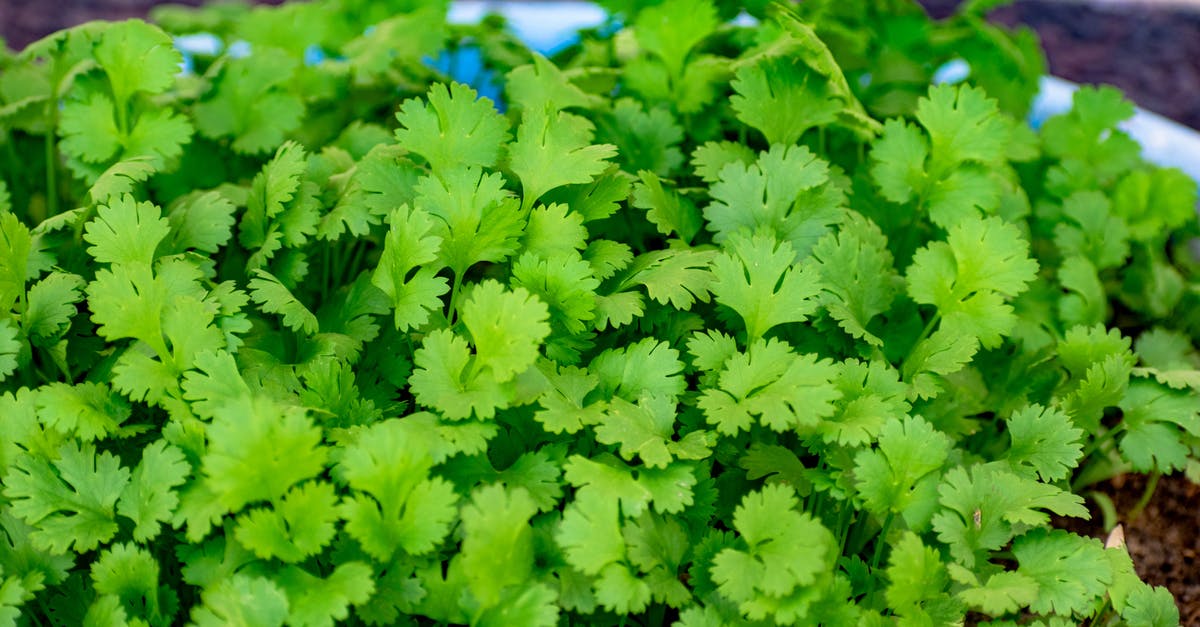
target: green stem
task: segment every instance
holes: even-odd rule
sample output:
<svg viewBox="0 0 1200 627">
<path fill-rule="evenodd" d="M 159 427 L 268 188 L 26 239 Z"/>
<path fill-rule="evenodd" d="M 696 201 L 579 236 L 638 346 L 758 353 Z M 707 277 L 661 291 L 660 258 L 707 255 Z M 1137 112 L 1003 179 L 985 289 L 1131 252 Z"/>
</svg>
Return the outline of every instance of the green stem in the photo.
<svg viewBox="0 0 1200 627">
<path fill-rule="evenodd" d="M 1152 498 L 1161 477 L 1161 472 L 1157 471 L 1151 474 L 1150 479 L 1142 495 L 1128 515 L 1127 520 L 1131 523 L 1138 519 Z"/>
<path fill-rule="evenodd" d="M 52 122 L 45 136 L 44 147 L 46 174 L 46 183 L 47 215 L 42 218 L 58 215 L 57 161 L 54 134 L 55 123 Z M 34 216 L 29 216 L 34 223 L 42 222 Z"/>
<path fill-rule="evenodd" d="M 1081 459 L 1085 460 L 1100 449 L 1100 447 L 1114 439 L 1117 434 L 1125 429 L 1125 423 L 1121 422 L 1098 437 L 1093 440 L 1084 450 Z"/>
<path fill-rule="evenodd" d="M 883 549 L 889 531 L 894 518 L 894 514 L 889 512 L 883 523 L 880 531 L 877 537 L 870 565 L 870 569 L 872 576 L 869 581 L 865 597 L 868 601 L 875 591 L 875 584 L 879 577 L 874 576 L 877 570 L 882 557 Z"/>
<path fill-rule="evenodd" d="M 453 326 L 456 320 L 457 314 L 457 304 L 458 296 L 461 286 L 461 273 L 455 272 L 449 299 L 447 315 L 446 316 L 448 326 Z"/>
</svg>

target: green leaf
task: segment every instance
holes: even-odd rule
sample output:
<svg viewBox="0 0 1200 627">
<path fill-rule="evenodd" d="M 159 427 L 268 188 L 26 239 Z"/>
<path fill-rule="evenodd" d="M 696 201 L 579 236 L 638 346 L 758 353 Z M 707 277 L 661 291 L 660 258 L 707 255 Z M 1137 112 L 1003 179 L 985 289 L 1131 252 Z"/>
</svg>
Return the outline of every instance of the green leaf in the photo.
<svg viewBox="0 0 1200 627">
<path fill-rule="evenodd" d="M 781 432 L 792 430 L 808 433 L 814 430 L 822 419 L 834 414 L 834 403 L 841 395 L 833 382 L 837 375 L 837 367 L 827 359 L 819 359 L 813 354 L 796 355 L 787 343 L 773 339 L 755 341 L 745 352 L 731 356 L 720 372 L 717 386 L 703 391 L 697 405 L 721 434 L 732 435 L 750 428 L 756 418 L 774 431 Z"/>
<path fill-rule="evenodd" d="M 881 517 L 894 513 L 904 512 L 927 496 L 927 492 L 919 488 L 923 478 L 942 467 L 947 461 L 951 447 L 949 438 L 920 417 L 909 417 L 902 419 L 893 419 L 884 425 L 879 437 L 878 450 L 863 450 L 855 456 L 856 486 L 867 510 Z"/>
<path fill-rule="evenodd" d="M 56 382 L 39 388 L 37 402 L 39 417 L 44 424 L 65 433 L 72 434 L 87 442 L 98 440 L 118 431 L 123 423 L 130 418 L 132 412 L 130 404 L 102 383 L 86 382 L 75 385 Z"/>
<path fill-rule="evenodd" d="M 247 285 L 252 299 L 259 304 L 264 312 L 282 315 L 283 326 L 308 334 L 315 334 L 319 329 L 319 323 L 316 316 L 302 303 L 291 292 L 279 279 L 264 270 L 259 269 L 254 271 L 254 278 Z"/>
<path fill-rule="evenodd" d="M 435 174 L 460 166 L 493 167 L 499 157 L 501 146 L 509 139 L 507 119 L 498 112 L 490 99 L 478 97 L 476 92 L 467 85 L 454 82 L 448 87 L 442 83 L 436 83 L 430 87 L 427 97 L 428 106 L 420 99 L 409 99 L 402 104 L 396 116 L 401 126 L 396 131 L 396 138 L 400 145 L 426 158 Z"/>
<path fill-rule="evenodd" d="M 716 242 L 725 242 L 738 233 L 749 236 L 772 234 L 793 249 L 797 260 L 806 257 L 816 243 L 843 214 L 844 194 L 840 187 L 831 182 L 829 164 L 815 155 L 807 147 L 774 145 L 751 165 L 737 159 L 723 166 L 708 193 L 715 200 L 702 211 Z"/>
<path fill-rule="evenodd" d="M 661 60 L 675 81 L 682 77 L 684 65 L 691 51 L 720 25 L 713 3 L 708 0 L 668 0 L 661 4 L 647 8 L 639 13 L 633 25 L 634 36 L 641 47 Z"/>
<path fill-rule="evenodd" d="M 292 487 L 272 508 L 254 508 L 238 516 L 234 534 L 240 544 L 252 551 L 261 559 L 276 558 L 289 563 L 299 562 L 318 552 L 331 541 L 335 533 L 335 523 L 338 519 L 337 498 L 332 484 L 321 482 L 309 482 Z"/>
<path fill-rule="evenodd" d="M 332 627 L 350 616 L 349 605 L 359 606 L 367 602 L 376 588 L 371 568 L 362 562 L 350 561 L 338 564 L 328 576 L 322 579 L 294 566 L 284 569 L 276 578 L 276 583 L 286 593 L 288 612 L 287 624 L 299 627 Z"/>
<path fill-rule="evenodd" d="M 514 288 L 511 292 L 495 281 L 485 281 L 476 285 L 470 296 L 462 307 L 462 318 L 476 348 L 475 367 L 488 367 L 498 383 L 508 381 L 532 366 L 537 357 L 540 345 L 551 332 L 547 321 L 549 314 L 545 304 L 522 288 Z"/>
<path fill-rule="evenodd" d="M 438 268 L 430 263 L 437 259 L 441 238 L 430 234 L 434 224 L 429 215 L 401 204 L 389 217 L 390 225 L 382 254 L 370 281 L 390 299 L 394 312 L 395 329 L 402 331 L 420 327 L 428 321 L 430 313 L 438 310 L 442 305 L 441 296 L 450 290 L 445 278 L 436 276 Z"/>
<path fill-rule="evenodd" d="M 1007 423 L 1012 443 L 1006 457 L 1016 470 L 1026 468 L 1035 472 L 1044 482 L 1052 482 L 1066 478 L 1078 463 L 1081 456 L 1083 431 L 1075 427 L 1070 418 L 1061 411 L 1034 404 L 1016 412 L 1008 418 Z"/>
<path fill-rule="evenodd" d="M 740 121 L 761 131 L 769 144 L 793 145 L 810 128 L 829 125 L 835 121 L 843 108 L 842 102 L 832 93 L 827 79 L 797 60 L 780 56 L 766 57 L 751 65 L 745 65 L 736 72 L 736 78 L 730 83 L 737 94 L 730 98 L 730 103 Z"/>
<path fill-rule="evenodd" d="M 767 331 L 780 324 L 805 321 L 817 308 L 821 284 L 817 268 L 809 264 L 795 264 L 793 247 L 786 242 L 779 244 L 768 236 L 760 235 L 749 238 L 737 235 L 727 241 L 726 250 L 714 258 L 711 265 L 715 280 L 711 286 L 711 290 L 719 303 L 737 312 L 744 322 L 749 340 L 754 341 L 763 338 Z"/>
<path fill-rule="evenodd" d="M 323 471 L 328 449 L 320 447 L 321 430 L 312 425 L 303 408 L 291 406 L 284 407 L 262 397 L 240 399 L 225 406 L 208 427 L 208 449 L 202 460 L 202 469 L 207 487 L 211 489 L 219 503 L 228 511 L 237 511 L 247 504 L 262 500 L 273 501 L 283 496 L 291 486 Z"/>
<path fill-rule="evenodd" d="M 1030 609 L 1041 614 L 1055 613 L 1065 614 L 1089 612 L 1102 597 L 1112 579 L 1111 567 L 1098 540 L 1079 536 L 1062 530 L 1050 530 L 1038 529 L 1014 540 L 1012 551 L 1019 565 L 1017 572 L 1031 578 L 1038 584 L 1038 595 L 1030 604 Z"/>
<path fill-rule="evenodd" d="M 528 493 L 522 488 L 507 489 L 501 484 L 491 484 L 475 490 L 469 503 L 463 506 L 461 516 L 464 532 L 461 559 L 471 593 L 481 608 L 493 608 L 503 603 L 514 587 L 528 586 L 534 565 L 533 531 L 528 522 L 538 511 Z"/>
<path fill-rule="evenodd" d="M 516 133 L 516 141 L 510 145 L 510 167 L 522 183 L 523 207 L 531 207 L 544 193 L 564 185 L 589 183 L 608 168 L 607 160 L 616 155 L 616 148 L 609 144 L 592 145 L 593 125 L 584 118 L 548 107 L 524 111 L 522 122 Z"/>
<path fill-rule="evenodd" d="M 148 551 L 131 543 L 114 545 L 101 553 L 99 559 L 91 566 L 91 576 L 95 590 L 103 595 L 115 595 L 132 616 L 144 616 L 155 623 L 168 622 L 172 616 L 163 613 L 171 608 L 162 607 L 159 591 L 160 565 Z"/>
<path fill-rule="evenodd" d="M 138 20 L 130 20 L 114 24 L 105 31 L 95 50 L 95 58 L 107 75 L 117 102 L 123 106 L 134 93 L 156 94 L 164 92 L 172 86 L 182 60 L 181 54 L 175 49 L 169 36 L 157 27 Z"/>
<path fill-rule="evenodd" d="M 136 202 L 131 195 L 126 194 L 120 198 L 111 200 L 97 209 L 97 218 L 86 225 L 84 239 L 91 244 L 88 251 L 97 262 L 113 264 L 150 264 L 154 258 L 154 253 L 160 242 L 171 232 L 168 220 L 162 217 L 158 207 L 148 202 Z"/>
<path fill-rule="evenodd" d="M 226 59 L 207 96 L 195 105 L 193 112 L 197 130 L 204 136 L 214 139 L 231 138 L 233 150 L 245 154 L 263 154 L 279 146 L 290 134 L 301 126 L 305 112 L 304 102 L 287 88 L 299 66 L 299 62 L 279 49 L 268 46 L 255 47 L 253 58 Z"/>
<path fill-rule="evenodd" d="M 233 625 L 254 625 L 258 627 L 282 627 L 289 616 L 289 601 L 283 590 L 271 580 L 265 577 L 238 573 L 204 589 L 201 598 L 204 604 L 195 606 L 192 611 L 192 622 L 199 627 L 215 627 Z"/>
<path fill-rule="evenodd" d="M 11 500 L 12 513 L 35 527 L 31 537 L 36 547 L 55 553 L 65 553 L 73 547 L 76 552 L 86 552 L 111 539 L 118 531 L 113 508 L 130 478 L 129 470 L 121 466 L 119 460 L 108 452 L 97 454 L 94 444 L 67 442 L 57 449 L 57 459 L 28 456 L 20 457 L 4 478 L 4 495 Z"/>
<path fill-rule="evenodd" d="M 712 577 L 719 587 L 721 595 L 738 604 L 746 611 L 761 596 L 777 597 L 790 594 L 799 587 L 814 585 L 821 574 L 829 570 L 835 557 L 833 535 L 808 514 L 795 511 L 798 503 L 792 488 L 776 484 L 746 495 L 734 513 L 734 525 L 747 549 L 726 548 L 716 555 L 712 568 Z"/>
<path fill-rule="evenodd" d="M 478 167 L 452 169 L 436 177 L 430 176 L 422 177 L 415 186 L 416 193 L 415 208 L 435 218 L 431 235 L 442 238 L 439 260 L 460 277 L 473 265 L 480 262 L 501 262 L 518 250 L 518 240 L 524 227 L 523 218 L 515 200 L 503 188 L 504 178 L 498 174 L 484 174 Z"/>
<path fill-rule="evenodd" d="M 142 543 L 154 539 L 159 534 L 161 522 L 170 520 L 179 502 L 179 498 L 174 489 L 183 484 L 191 473 L 192 468 L 185 460 L 183 453 L 175 446 L 160 440 L 152 443 L 143 449 L 141 460 L 133 470 L 129 484 L 125 487 L 117 504 L 117 512 L 135 522 L 133 533 L 134 539 Z"/>
<path fill-rule="evenodd" d="M 348 533 L 359 542 L 368 554 L 381 561 L 387 561 L 397 550 L 412 555 L 428 553 L 445 537 L 455 516 L 458 499 L 450 483 L 443 479 L 429 476 L 433 461 L 426 450 L 413 442 L 399 420 L 394 419 L 378 423 L 360 432 L 356 441 L 346 448 L 337 468 L 339 478 L 354 491 L 353 495 L 343 499 L 341 509 Z"/>
<path fill-rule="evenodd" d="M 819 270 L 824 292 L 821 297 L 822 303 L 829 313 L 846 332 L 875 346 L 882 346 L 884 341 L 867 329 L 873 318 L 888 311 L 898 291 L 899 278 L 894 267 L 892 254 L 887 247 L 887 239 L 875 223 L 852 211 L 841 224 L 838 232 L 825 235 L 814 247 L 812 254 Z"/>
</svg>

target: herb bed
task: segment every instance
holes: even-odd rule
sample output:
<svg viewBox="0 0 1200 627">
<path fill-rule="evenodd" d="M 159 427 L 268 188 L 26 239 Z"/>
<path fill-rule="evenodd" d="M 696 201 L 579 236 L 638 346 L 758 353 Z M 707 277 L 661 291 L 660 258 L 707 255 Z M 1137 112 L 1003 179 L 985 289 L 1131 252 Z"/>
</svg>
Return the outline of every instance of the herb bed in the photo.
<svg viewBox="0 0 1200 627">
<path fill-rule="evenodd" d="M 908 2 L 749 6 L 761 25 L 728 24 L 741 4 L 674 0 L 649 8 L 609 3 L 627 26 L 595 29 L 549 59 L 532 53 L 498 23 L 447 25 L 442 5 L 329 0 L 271 8 L 168 8 L 148 23 L 85 24 L 0 58 L 0 265 L 0 420 L 8 437 L 0 447 L 0 621 L 27 624 L 461 624 L 484 625 L 1035 624 L 1177 625 L 1180 616 L 1169 591 L 1142 583 L 1126 550 L 1050 526 L 1051 518 L 1087 517 L 1083 492 L 1118 474 L 1200 475 L 1200 356 L 1197 352 L 1196 184 L 1181 172 L 1148 164 L 1119 125 L 1134 109 L 1112 88 L 1079 90 L 1073 110 L 1032 131 L 1022 124 L 1045 64 L 1032 36 L 986 24 L 981 1 L 938 23 Z M 503 110 L 425 61 L 443 48 L 476 50 L 500 84 Z M 183 76 L 171 36 L 204 31 L 254 51 L 198 59 Z M 965 83 L 930 85 L 938 68 L 957 58 L 973 67 Z"/>
</svg>

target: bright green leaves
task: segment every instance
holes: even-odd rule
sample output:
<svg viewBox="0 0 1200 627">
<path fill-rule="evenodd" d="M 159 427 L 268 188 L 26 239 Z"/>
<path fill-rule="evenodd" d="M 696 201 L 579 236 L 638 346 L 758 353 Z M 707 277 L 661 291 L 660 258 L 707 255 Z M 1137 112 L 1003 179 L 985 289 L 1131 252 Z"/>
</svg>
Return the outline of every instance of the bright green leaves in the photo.
<svg viewBox="0 0 1200 627">
<path fill-rule="evenodd" d="M 714 557 L 711 574 L 722 596 L 732 601 L 754 621 L 771 616 L 780 624 L 794 624 L 808 615 L 809 608 L 819 595 L 820 583 L 828 584 L 836 554 L 835 542 L 832 534 L 809 514 L 796 511 L 798 502 L 792 488 L 780 485 L 767 485 L 760 491 L 747 494 L 734 513 L 734 525 L 745 548 L 726 548 Z"/>
<path fill-rule="evenodd" d="M 723 252 L 715 257 L 711 263 L 714 280 L 710 288 L 719 303 L 737 312 L 745 324 L 748 340 L 752 342 L 761 338 L 772 328 L 781 324 L 805 321 L 818 307 L 817 297 L 821 288 L 819 273 L 812 264 L 795 264 L 795 252 L 789 243 L 778 244 L 772 238 L 760 235 L 749 238 L 739 235 L 729 240 Z"/>
<path fill-rule="evenodd" d="M 955 467 L 945 473 L 939 491 L 942 510 L 933 517 L 932 524 L 940 540 L 949 546 L 951 555 L 968 568 L 973 568 L 990 551 L 1001 549 L 1014 537 L 1033 527 L 1044 526 L 1049 522 L 1048 510 L 1060 516 L 1088 517 L 1082 498 L 1052 485 L 1041 483 L 1032 478 L 1021 477 L 1004 468 L 993 465 L 977 465 L 969 468 Z"/>
<path fill-rule="evenodd" d="M 338 498 L 331 484 L 320 482 L 309 482 L 292 488 L 270 508 L 256 508 L 240 514 L 234 532 L 237 541 L 263 559 L 276 558 L 286 562 L 294 563 L 320 551 L 334 536 L 335 524 L 338 519 Z"/>
<path fill-rule="evenodd" d="M 356 492 L 344 500 L 341 507 L 347 532 L 358 541 L 366 552 L 377 560 L 386 561 L 398 550 L 416 556 L 431 551 L 446 534 L 455 515 L 458 498 L 449 481 L 428 475 L 433 462 L 421 441 L 413 441 L 411 433 L 403 428 L 400 420 L 387 420 L 362 431 L 354 443 L 348 446 L 337 468 L 338 477 Z"/>
<path fill-rule="evenodd" d="M 1038 264 L 1028 256 L 1029 246 L 1016 227 L 995 217 L 985 219 L 965 218 L 951 228 L 946 242 L 934 242 L 916 252 L 906 274 L 909 294 L 918 303 L 935 305 L 941 322 L 936 332 L 920 341 L 904 364 L 905 379 L 912 383 L 917 396 L 934 396 L 940 390 L 935 375 L 953 374 L 968 362 L 979 346 L 995 348 L 1017 323 L 1016 312 L 1006 301 L 1023 292 L 1036 275 Z"/>
<path fill-rule="evenodd" d="M 719 26 L 718 17 L 712 3 L 707 0 L 669 0 L 660 5 L 648 8 L 639 13 L 633 27 L 638 44 L 662 62 L 672 80 L 678 81 L 683 75 L 683 68 L 692 49 Z"/>
<path fill-rule="evenodd" d="M 837 367 L 827 359 L 819 359 L 814 355 L 796 355 L 785 342 L 774 340 L 760 340 L 751 344 L 745 353 L 732 354 L 712 370 L 718 373 L 716 387 L 704 390 L 697 405 L 720 433 L 731 435 L 750 428 L 756 420 L 776 431 L 798 430 L 802 433 L 810 432 L 818 426 L 820 420 L 834 414 L 834 402 L 842 395 L 832 382 L 837 376 Z M 699 360 L 706 352 L 702 345 L 693 340 L 688 347 Z"/>
<path fill-rule="evenodd" d="M 122 423 L 130 418 L 131 410 L 129 403 L 106 386 L 98 383 L 89 382 L 73 385 L 57 382 L 38 389 L 37 404 L 40 419 L 46 425 L 87 442 L 103 439 L 118 432 Z"/>
<path fill-rule="evenodd" d="M 1064 479 L 1078 463 L 1082 450 L 1080 442 L 1084 432 L 1075 427 L 1068 416 L 1059 410 L 1044 407 L 1035 404 L 1016 412 L 1008 418 L 1007 425 L 1011 440 L 1011 445 L 1006 457 L 1015 470 L 1035 473 L 1043 481 L 1050 482 Z"/>
<path fill-rule="evenodd" d="M 102 553 L 97 561 L 92 564 L 91 576 L 95 590 L 100 594 L 115 597 L 130 615 L 143 616 L 153 624 L 169 624 L 174 608 L 169 599 L 165 604 L 159 588 L 160 568 L 154 557 L 146 550 L 130 543 L 114 545 Z"/>
<path fill-rule="evenodd" d="M 1121 427 L 1125 432 L 1120 436 L 1119 445 L 1121 454 L 1136 471 L 1169 473 L 1184 467 L 1189 457 L 1189 447 L 1185 435 L 1200 436 L 1200 400 L 1192 393 L 1172 390 L 1153 382 L 1139 380 L 1130 384 L 1127 392 L 1118 405 L 1123 413 Z"/>
<path fill-rule="evenodd" d="M 180 53 L 175 49 L 169 36 L 157 27 L 149 25 L 139 20 L 130 20 L 108 27 L 95 50 L 96 60 L 108 76 L 117 103 L 126 103 L 134 93 L 159 94 L 169 89 L 182 61 Z"/>
<path fill-rule="evenodd" d="M 892 254 L 887 247 L 887 239 L 874 223 L 857 213 L 850 213 L 837 232 L 824 236 L 813 249 L 812 255 L 817 264 L 824 293 L 819 297 L 823 306 L 846 332 L 875 346 L 881 346 L 884 342 L 867 328 L 873 319 L 889 310 L 899 289 L 899 278 L 894 267 Z"/>
<path fill-rule="evenodd" d="M 543 342 L 550 332 L 547 306 L 522 288 L 509 291 L 495 281 L 486 281 L 477 285 L 462 308 L 462 317 L 476 351 L 472 355 L 466 340 L 449 330 L 439 330 L 429 334 L 414 355 L 415 371 L 410 381 L 418 402 L 438 410 L 445 417 L 456 420 L 470 417 L 472 413 L 481 418 L 490 418 L 498 408 L 507 406 L 512 387 L 504 385 L 533 366 Z"/>
<path fill-rule="evenodd" d="M 791 244 L 797 258 L 804 258 L 814 245 L 843 214 L 844 191 L 830 180 L 829 164 L 804 147 L 775 145 L 767 152 L 760 154 L 756 162 L 749 164 L 737 160 L 724 164 L 719 171 L 719 178 L 711 187 L 710 194 L 714 202 L 703 209 L 708 229 L 714 233 L 714 240 L 721 244 L 738 231 L 746 231 L 751 235 L 767 233 Z"/>
<path fill-rule="evenodd" d="M 554 591 L 545 583 L 533 583 L 534 557 L 533 531 L 528 522 L 537 511 L 527 492 L 520 488 L 510 488 L 492 483 L 475 491 L 470 502 L 462 510 L 464 536 L 460 558 L 474 603 L 469 604 L 474 615 L 479 617 L 476 624 L 493 625 L 521 624 L 533 627 L 550 627 L 556 623 L 559 612 Z"/>
<path fill-rule="evenodd" d="M 1124 98 L 1117 89 L 1106 87 L 1082 87 L 1073 94 L 1073 108 L 1065 114 L 1047 119 L 1041 130 L 1043 148 L 1047 154 L 1062 161 L 1057 173 L 1052 169 L 1047 177 L 1053 181 L 1056 177 L 1079 176 L 1099 184 L 1108 184 L 1116 177 L 1132 168 L 1139 160 L 1140 146 L 1123 131 L 1116 128 L 1118 123 L 1132 116 L 1134 112 L 1133 104 Z"/>
<path fill-rule="evenodd" d="M 844 107 L 842 102 L 831 90 L 826 78 L 815 72 L 803 63 L 791 58 L 779 56 L 765 58 L 754 64 L 741 67 L 731 85 L 738 94 L 730 98 L 730 104 L 742 122 L 761 131 L 771 145 L 794 145 L 808 129 L 827 125 L 835 121 Z"/>
<path fill-rule="evenodd" d="M 709 435 L 703 431 L 693 431 L 679 441 L 673 441 L 677 411 L 675 401 L 668 397 L 644 394 L 635 405 L 621 398 L 613 398 L 596 428 L 596 441 L 605 444 L 619 444 L 621 457 L 631 461 L 636 456 L 648 467 L 665 468 L 674 458 L 685 459 L 704 459 L 710 452 Z"/>
<path fill-rule="evenodd" d="M 396 329 L 401 331 L 420 327 L 428 321 L 430 313 L 442 307 L 441 296 L 450 289 L 444 278 L 436 276 L 437 270 L 430 264 L 437 259 L 441 238 L 430 234 L 434 223 L 428 214 L 401 205 L 389 217 L 390 225 L 381 258 L 372 278 L 372 283 L 387 295 L 394 309 L 394 322 Z"/>
<path fill-rule="evenodd" d="M 250 503 L 262 500 L 273 501 L 283 496 L 292 485 L 322 472 L 328 451 L 320 446 L 321 430 L 313 425 L 302 407 L 282 406 L 264 397 L 241 398 L 227 406 L 214 419 L 208 430 L 209 446 L 202 463 L 205 484 L 212 492 L 218 503 L 228 511 L 235 511 Z"/>
<path fill-rule="evenodd" d="M 1002 188 L 992 169 L 1006 165 L 1012 123 L 999 112 L 996 102 L 974 87 L 935 86 L 918 102 L 916 116 L 925 131 L 899 120 L 889 120 L 884 126 L 883 134 L 873 147 L 871 174 L 885 199 L 899 203 L 914 202 L 927 212 L 931 221 L 947 229 L 963 218 L 991 212 L 999 205 Z"/>
<path fill-rule="evenodd" d="M 203 99 L 194 108 L 196 127 L 201 134 L 209 138 L 229 141 L 233 150 L 246 154 L 260 154 L 268 152 L 281 144 L 288 135 L 300 127 L 305 111 L 305 105 L 299 96 L 291 92 L 290 84 L 299 67 L 299 61 L 278 49 L 264 46 L 255 49 L 252 57 L 224 60 L 220 73 Z"/>
<path fill-rule="evenodd" d="M 316 316 L 277 278 L 264 270 L 258 269 L 254 274 L 255 278 L 247 284 L 252 299 L 259 304 L 264 312 L 278 314 L 284 326 L 298 332 L 313 334 L 319 330 L 319 322 Z"/>
<path fill-rule="evenodd" d="M 430 233 L 442 239 L 438 260 L 452 270 L 457 277 L 462 277 L 468 268 L 479 262 L 500 262 L 512 255 L 518 248 L 518 239 L 524 227 L 522 216 L 515 200 L 503 187 L 503 178 L 498 174 L 486 174 L 476 166 L 451 170 L 440 175 L 421 177 L 416 186 L 415 208 L 428 214 L 435 219 Z"/>
<path fill-rule="evenodd" d="M 934 472 L 944 465 L 951 449 L 950 439 L 920 417 L 889 420 L 883 427 L 878 440 L 878 450 L 861 450 L 855 458 L 855 473 L 858 489 L 866 509 L 881 518 L 894 513 L 902 513 L 919 521 L 920 514 L 911 510 L 927 508 L 938 478 Z"/>
<path fill-rule="evenodd" d="M 538 348 L 551 331 L 546 323 L 548 312 L 544 304 L 521 288 L 508 292 L 497 282 L 483 282 L 478 285 L 462 308 L 462 317 L 476 349 L 476 367 L 487 367 L 498 382 L 507 381 L 529 368 L 537 358 Z"/>
<path fill-rule="evenodd" d="M 100 206 L 97 211 L 97 218 L 87 224 L 84 239 L 91 244 L 88 251 L 97 262 L 112 264 L 121 263 L 149 265 L 154 258 L 155 249 L 170 232 L 169 221 L 162 217 L 160 208 L 148 202 L 136 202 L 131 195 L 126 195 L 110 200 L 109 204 Z"/>
<path fill-rule="evenodd" d="M 115 506 L 130 479 L 130 471 L 121 466 L 119 460 L 108 452 L 96 453 L 95 445 L 66 443 L 57 450 L 57 458 L 52 460 L 31 456 L 21 456 L 4 479 L 6 497 L 11 500 L 12 513 L 36 527 L 31 536 L 35 546 L 53 553 L 64 553 L 73 548 L 78 552 L 90 551 L 113 537 L 119 529 L 115 517 Z"/>
<path fill-rule="evenodd" d="M 587 119 L 549 107 L 527 110 L 523 114 L 522 122 L 516 133 L 516 141 L 510 145 L 509 166 L 521 182 L 523 198 L 522 207 L 528 210 L 546 192 L 565 185 L 589 183 L 608 167 L 607 160 L 616 155 L 616 148 L 609 144 L 592 145 L 594 126 Z"/>
<path fill-rule="evenodd" d="M 962 619 L 963 609 L 946 591 L 950 583 L 946 567 L 935 548 L 925 546 L 916 534 L 907 531 L 892 548 L 886 572 L 890 583 L 885 593 L 886 599 L 898 616 L 918 624 L 952 624 Z"/>
<path fill-rule="evenodd" d="M 1081 537 L 1062 530 L 1036 530 L 1014 541 L 1012 551 L 1019 565 L 1017 574 L 1027 577 L 1037 584 L 1038 596 L 1030 604 L 1030 610 L 1044 614 L 1055 613 L 1061 615 L 1088 614 L 1097 598 L 1101 597 L 1111 581 L 1111 567 L 1099 540 Z"/>
<path fill-rule="evenodd" d="M 109 87 L 108 93 L 89 85 L 78 98 L 63 105 L 59 130 L 63 137 L 62 149 L 80 162 L 68 163 L 92 182 L 114 161 L 149 158 L 154 168 L 159 169 L 180 157 L 193 132 L 188 120 L 167 108 L 155 107 L 147 97 L 160 94 L 172 88 L 182 58 L 169 36 L 158 28 L 136 19 L 110 25 L 104 32 L 94 51 L 95 61 L 104 71 Z"/>
<path fill-rule="evenodd" d="M 120 497 L 117 512 L 134 521 L 133 538 L 140 542 L 151 540 L 159 534 L 162 522 L 170 520 L 180 499 L 174 489 L 184 483 L 192 471 L 180 449 L 161 440 L 152 443 L 143 449 L 141 460 L 133 470 L 130 481 Z"/>
<path fill-rule="evenodd" d="M 428 104 L 419 99 L 411 99 L 402 104 L 396 116 L 402 126 L 396 132 L 396 138 L 401 146 L 424 157 L 434 172 L 443 172 L 459 166 L 493 167 L 500 155 L 501 146 L 508 140 L 508 123 L 488 98 L 477 98 L 476 92 L 468 86 L 455 82 L 448 87 L 443 83 L 434 84 L 427 93 Z"/>
</svg>

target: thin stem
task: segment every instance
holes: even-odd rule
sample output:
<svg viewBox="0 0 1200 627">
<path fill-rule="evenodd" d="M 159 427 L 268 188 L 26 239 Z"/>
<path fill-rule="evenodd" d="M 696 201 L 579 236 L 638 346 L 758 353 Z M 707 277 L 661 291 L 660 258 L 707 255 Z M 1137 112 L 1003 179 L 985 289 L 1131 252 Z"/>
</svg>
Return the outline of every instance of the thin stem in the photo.
<svg viewBox="0 0 1200 627">
<path fill-rule="evenodd" d="M 1157 471 L 1151 474 L 1149 481 L 1140 499 L 1129 513 L 1127 519 L 1131 523 L 1138 519 L 1154 495 L 1156 488 L 1162 473 Z"/>
<path fill-rule="evenodd" d="M 446 316 L 448 326 L 453 326 L 457 316 L 457 304 L 458 296 L 461 286 L 461 273 L 455 272 L 449 299 L 447 315 Z"/>
<path fill-rule="evenodd" d="M 1093 440 L 1084 450 L 1081 459 L 1085 460 L 1100 449 L 1100 447 L 1112 440 L 1117 434 L 1125 429 L 1125 423 L 1121 422 L 1098 437 Z"/>
<path fill-rule="evenodd" d="M 52 122 L 45 136 L 44 147 L 46 174 L 46 184 L 47 214 L 43 218 L 58 215 L 57 157 L 54 135 L 56 125 Z M 41 222 L 34 216 L 29 216 L 34 223 Z"/>
<path fill-rule="evenodd" d="M 882 557 L 883 547 L 895 515 L 889 512 L 884 521 L 880 531 L 877 537 L 870 565 L 870 571 L 874 575 L 877 570 Z M 869 582 L 865 598 L 869 599 L 873 595 L 875 587 L 875 583 L 878 577 L 872 576 Z"/>
</svg>

